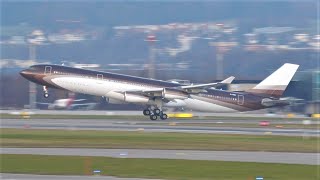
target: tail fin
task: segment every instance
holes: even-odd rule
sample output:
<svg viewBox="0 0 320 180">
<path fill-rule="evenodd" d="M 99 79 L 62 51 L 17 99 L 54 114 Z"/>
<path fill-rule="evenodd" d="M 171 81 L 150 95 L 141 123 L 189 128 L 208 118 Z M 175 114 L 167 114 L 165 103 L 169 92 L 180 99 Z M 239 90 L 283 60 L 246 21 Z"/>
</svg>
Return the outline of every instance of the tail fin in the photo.
<svg viewBox="0 0 320 180">
<path fill-rule="evenodd" d="M 253 88 L 247 91 L 248 92 L 267 95 L 274 97 L 280 97 L 283 93 L 294 75 L 297 70 L 299 66 L 300 65 L 294 64 L 286 63 L 270 75 L 260 83 Z"/>
</svg>

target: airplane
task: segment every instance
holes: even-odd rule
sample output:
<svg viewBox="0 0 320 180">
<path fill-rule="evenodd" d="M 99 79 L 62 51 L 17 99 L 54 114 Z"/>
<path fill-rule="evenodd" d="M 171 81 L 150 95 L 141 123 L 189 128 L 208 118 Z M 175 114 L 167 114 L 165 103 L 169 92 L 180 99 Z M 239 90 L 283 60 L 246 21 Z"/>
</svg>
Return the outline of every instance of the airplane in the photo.
<svg viewBox="0 0 320 180">
<path fill-rule="evenodd" d="M 220 82 L 214 83 L 190 85 L 182 85 L 176 82 L 170 82 L 159 80 L 106 72 L 83 69 L 65 66 L 46 64 L 42 64 L 34 65 L 20 72 L 23 77 L 33 82 L 43 86 L 44 97 L 49 97 L 48 88 L 55 88 L 67 90 L 73 92 L 105 97 L 111 103 L 129 103 L 142 104 L 148 107 L 142 111 L 145 116 L 149 116 L 151 120 L 157 120 L 158 117 L 164 121 L 168 116 L 162 111 L 162 107 L 184 107 L 189 109 L 210 112 L 231 112 L 248 111 L 280 106 L 284 106 L 289 104 L 286 99 L 281 99 L 281 96 L 300 65 L 294 64 L 286 63 L 265 79 L 260 83 L 251 89 L 240 92 L 235 91 L 231 92 L 211 88 L 218 87 L 225 84 L 229 84 L 233 81 L 234 77 L 232 76 Z"/>
<path fill-rule="evenodd" d="M 96 103 L 85 103 L 86 99 L 75 99 L 75 97 L 74 93 L 73 93 L 69 95 L 69 98 L 62 99 L 58 99 L 56 100 L 52 103 L 50 103 L 36 102 L 36 104 L 43 107 L 44 106 L 48 109 L 59 109 L 57 110 L 66 109 L 68 110 L 73 109 L 88 109 L 86 110 L 92 109 L 98 104 Z"/>
</svg>

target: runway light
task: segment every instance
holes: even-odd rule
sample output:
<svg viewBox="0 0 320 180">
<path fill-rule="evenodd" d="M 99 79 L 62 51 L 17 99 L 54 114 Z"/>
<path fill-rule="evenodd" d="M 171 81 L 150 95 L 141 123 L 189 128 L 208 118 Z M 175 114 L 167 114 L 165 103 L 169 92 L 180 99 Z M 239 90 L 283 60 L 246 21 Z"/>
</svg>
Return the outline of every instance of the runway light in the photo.
<svg viewBox="0 0 320 180">
<path fill-rule="evenodd" d="M 127 152 L 124 152 L 119 154 L 121 156 L 119 157 L 126 158 L 127 155 L 128 157 L 128 153 Z"/>
<path fill-rule="evenodd" d="M 169 126 L 175 126 L 177 124 L 175 122 L 171 122 L 170 121 Z"/>
<path fill-rule="evenodd" d="M 95 175 L 100 175 L 101 171 L 99 170 L 94 170 L 93 173 Z"/>
<path fill-rule="evenodd" d="M 287 114 L 288 119 L 289 118 L 292 118 L 296 116 L 294 115 L 296 114 L 291 113 Z"/>
<path fill-rule="evenodd" d="M 25 127 L 26 129 L 30 128 L 30 125 L 24 125 L 24 129 Z"/>
<path fill-rule="evenodd" d="M 21 112 L 21 115 L 23 119 L 29 119 L 30 117 L 30 113 L 28 112 Z"/>
<path fill-rule="evenodd" d="M 311 123 L 311 121 L 309 120 L 303 120 L 302 123 L 304 125 L 310 125 Z"/>
<path fill-rule="evenodd" d="M 261 126 L 269 126 L 270 124 L 270 122 L 268 121 L 262 121 L 258 124 Z"/>
</svg>

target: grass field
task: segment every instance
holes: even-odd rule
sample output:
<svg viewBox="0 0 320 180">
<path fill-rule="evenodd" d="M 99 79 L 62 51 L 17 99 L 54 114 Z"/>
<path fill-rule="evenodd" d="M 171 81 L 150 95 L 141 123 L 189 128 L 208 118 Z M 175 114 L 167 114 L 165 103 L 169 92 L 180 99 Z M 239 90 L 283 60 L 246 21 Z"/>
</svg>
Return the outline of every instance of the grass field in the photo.
<svg viewBox="0 0 320 180">
<path fill-rule="evenodd" d="M 279 180 L 317 180 L 317 171 L 319 171 L 319 166 L 305 165 L 274 164 L 270 163 L 258 163 L 236 162 L 211 161 L 189 160 L 176 160 L 154 159 L 147 159 L 95 157 L 65 156 L 24 155 L 2 154 L 1 172 L 6 173 L 46 174 L 77 175 L 91 175 L 93 170 L 101 170 L 102 175 L 116 176 L 121 177 L 151 178 L 191 180 L 197 179 L 206 180 L 204 179 L 235 180 L 254 180 L 256 176 L 261 176 L 266 179 Z"/>
<path fill-rule="evenodd" d="M 318 152 L 317 145 L 319 138 L 315 137 L 304 138 L 300 137 L 293 137 L 266 135 L 262 136 L 248 135 L 234 135 L 212 134 L 175 133 L 155 133 L 141 132 L 105 131 L 84 131 L 62 130 L 44 130 L 22 129 L 1 129 L 1 141 L 2 147 L 66 147 L 89 148 L 124 148 L 147 149 L 179 149 L 202 150 L 227 150 L 260 151 L 296 152 Z"/>
</svg>

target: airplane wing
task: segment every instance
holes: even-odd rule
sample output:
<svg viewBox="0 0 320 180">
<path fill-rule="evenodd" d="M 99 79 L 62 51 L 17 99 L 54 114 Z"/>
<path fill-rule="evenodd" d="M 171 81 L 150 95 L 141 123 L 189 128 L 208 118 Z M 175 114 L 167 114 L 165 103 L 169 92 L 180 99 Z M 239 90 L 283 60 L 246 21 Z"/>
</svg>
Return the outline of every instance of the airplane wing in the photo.
<svg viewBox="0 0 320 180">
<path fill-rule="evenodd" d="M 151 88 L 153 89 L 139 90 L 128 90 L 124 92 L 117 92 L 115 93 L 119 93 L 127 95 L 138 95 L 147 97 L 151 98 L 158 97 L 165 98 L 163 99 L 168 98 L 168 94 L 170 94 L 175 93 L 176 95 L 180 94 L 186 96 L 184 97 L 188 97 L 187 92 L 184 91 L 180 89 L 170 88 Z"/>
<path fill-rule="evenodd" d="M 180 86 L 176 88 L 155 88 L 143 90 L 130 90 L 123 92 L 115 92 L 118 93 L 129 95 L 131 94 L 144 96 L 149 98 L 160 97 L 167 101 L 169 101 L 173 99 L 185 99 L 189 97 L 189 93 L 195 93 L 204 92 L 205 88 L 212 87 L 216 87 L 220 86 L 224 84 L 230 84 L 233 80 L 235 77 L 232 76 L 220 82 L 214 83 L 203 84 L 193 85 Z"/>
<path fill-rule="evenodd" d="M 232 76 L 231 76 L 226 79 L 220 82 L 214 83 L 203 84 L 193 85 L 181 86 L 181 88 L 190 93 L 198 93 L 204 91 L 205 88 L 214 87 L 218 87 L 225 84 L 231 84 L 231 83 L 234 79 L 236 77 Z"/>
</svg>

